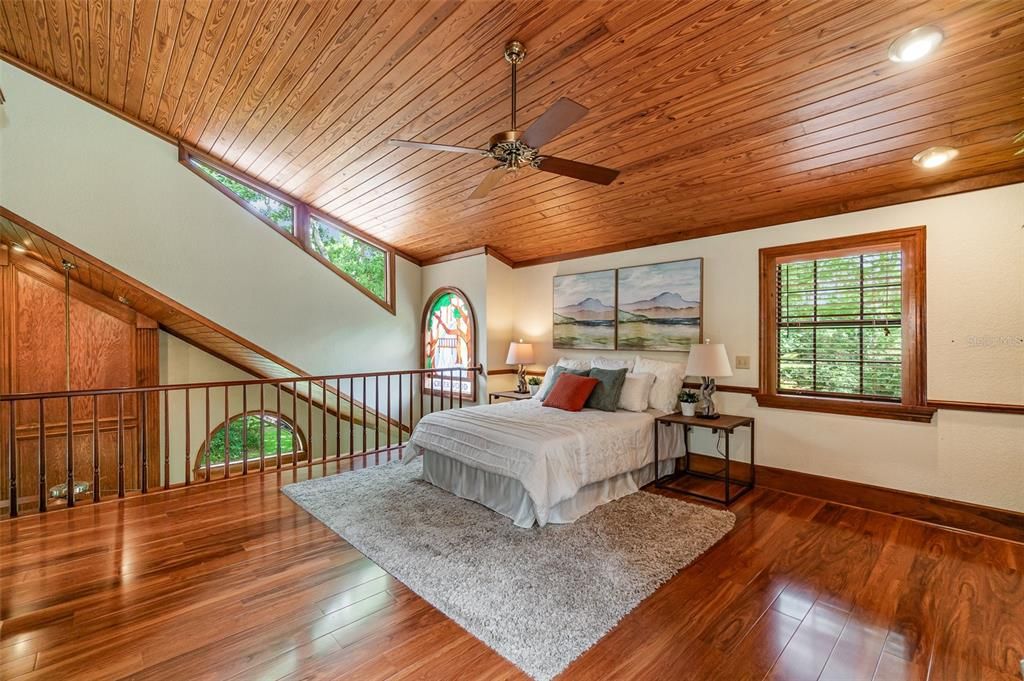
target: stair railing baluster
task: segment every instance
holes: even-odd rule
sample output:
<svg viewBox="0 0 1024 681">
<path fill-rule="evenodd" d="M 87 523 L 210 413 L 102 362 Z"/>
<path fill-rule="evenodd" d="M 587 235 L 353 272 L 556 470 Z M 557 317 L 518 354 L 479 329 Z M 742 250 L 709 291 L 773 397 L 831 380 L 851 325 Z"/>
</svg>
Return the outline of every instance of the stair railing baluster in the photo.
<svg viewBox="0 0 1024 681">
<path fill-rule="evenodd" d="M 186 486 L 191 485 L 191 421 L 190 398 L 190 391 L 187 387 L 184 391 L 184 406 L 185 410 L 184 417 L 185 434 L 184 453 L 184 481 Z M 205 446 L 209 449 L 208 442 Z M 208 450 L 206 455 L 209 456 Z"/>
<path fill-rule="evenodd" d="M 92 395 L 92 413 L 93 417 L 92 430 L 92 441 L 91 445 L 93 465 L 93 502 L 96 503 L 101 500 L 101 492 L 100 487 L 101 483 L 100 456 L 98 428 L 98 395 Z"/>
<path fill-rule="evenodd" d="M 163 487 L 165 490 L 170 488 L 171 467 L 170 446 L 170 413 L 169 406 L 170 392 L 166 390 L 163 391 L 164 405 L 164 446 L 164 478 Z"/>
<path fill-rule="evenodd" d="M 12 518 L 17 517 L 19 513 L 19 497 L 17 473 L 18 469 L 18 462 L 16 436 L 16 402 L 11 402 L 7 404 L 8 415 L 7 444 L 9 479 L 9 497 L 8 516 Z"/>
</svg>

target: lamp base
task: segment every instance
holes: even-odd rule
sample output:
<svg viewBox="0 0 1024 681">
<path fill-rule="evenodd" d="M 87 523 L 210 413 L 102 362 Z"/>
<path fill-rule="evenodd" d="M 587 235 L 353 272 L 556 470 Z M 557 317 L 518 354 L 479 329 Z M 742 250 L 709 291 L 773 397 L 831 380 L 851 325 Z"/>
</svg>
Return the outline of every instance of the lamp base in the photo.
<svg viewBox="0 0 1024 681">
<path fill-rule="evenodd" d="M 719 416 L 713 397 L 716 387 L 714 378 L 704 376 L 702 382 L 701 391 L 702 404 L 695 415 L 699 418 L 706 419 L 717 419 Z"/>
<path fill-rule="evenodd" d="M 515 392 L 521 394 L 528 393 L 529 391 L 527 384 L 526 376 L 525 365 L 521 364 L 518 367 L 517 377 L 518 376 L 517 384 Z"/>
</svg>

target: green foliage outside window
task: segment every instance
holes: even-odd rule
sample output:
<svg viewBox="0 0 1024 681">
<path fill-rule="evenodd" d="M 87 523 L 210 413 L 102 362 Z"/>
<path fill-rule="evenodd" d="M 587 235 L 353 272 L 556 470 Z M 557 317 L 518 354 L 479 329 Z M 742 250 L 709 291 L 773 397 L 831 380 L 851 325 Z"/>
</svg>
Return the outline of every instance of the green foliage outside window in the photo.
<svg viewBox="0 0 1024 681">
<path fill-rule="evenodd" d="M 386 301 L 387 264 L 385 251 L 350 235 L 328 223 L 315 218 L 310 218 L 310 240 L 314 249 L 380 299 Z"/>
<path fill-rule="evenodd" d="M 228 428 L 229 442 L 228 449 L 231 463 L 243 461 L 243 450 L 249 460 L 260 458 L 260 431 L 261 417 L 257 414 L 249 414 L 244 420 L 240 417 L 233 417 Z M 280 450 L 283 455 L 292 453 L 295 442 L 294 432 L 288 423 L 266 414 L 263 418 L 263 443 L 262 450 L 265 457 L 276 457 L 278 450 L 278 438 L 280 435 Z M 222 464 L 224 460 L 225 444 L 225 430 L 222 425 L 211 435 L 209 447 L 211 465 Z M 205 458 L 200 465 L 205 466 Z"/>
<path fill-rule="evenodd" d="M 778 268 L 779 286 L 778 329 L 778 384 L 780 391 L 835 394 L 897 401 L 902 395 L 902 257 L 899 250 L 780 264 Z"/>
<path fill-rule="evenodd" d="M 194 166 L 243 200 L 254 210 L 268 219 L 284 231 L 290 234 L 294 234 L 294 211 L 293 207 L 230 177 L 203 163 L 193 158 L 191 162 Z"/>
</svg>

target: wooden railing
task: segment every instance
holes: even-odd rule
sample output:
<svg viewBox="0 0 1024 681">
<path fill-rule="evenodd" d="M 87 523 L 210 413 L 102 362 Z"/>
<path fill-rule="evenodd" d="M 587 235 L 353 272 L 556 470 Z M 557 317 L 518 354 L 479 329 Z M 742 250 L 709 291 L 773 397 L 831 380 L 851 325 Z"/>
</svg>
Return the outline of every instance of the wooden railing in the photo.
<svg viewBox="0 0 1024 681">
<path fill-rule="evenodd" d="M 407 370 L 320 376 L 7 395 L 0 396 L 0 517 L 65 507 L 198 484 L 234 476 L 345 461 L 374 465 L 388 461 L 405 443 L 415 424 L 427 413 L 460 407 L 474 394 L 482 366 L 467 368 Z M 233 432 L 232 423 L 240 419 L 239 433 Z M 283 444 L 291 438 L 290 452 Z"/>
</svg>

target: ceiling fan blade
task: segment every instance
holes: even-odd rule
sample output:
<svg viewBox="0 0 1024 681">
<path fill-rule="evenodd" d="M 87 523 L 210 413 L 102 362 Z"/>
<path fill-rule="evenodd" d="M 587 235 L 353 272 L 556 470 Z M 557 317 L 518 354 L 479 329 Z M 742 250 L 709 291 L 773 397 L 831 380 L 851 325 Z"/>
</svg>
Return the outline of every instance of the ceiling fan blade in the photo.
<svg viewBox="0 0 1024 681">
<path fill-rule="evenodd" d="M 497 166 L 490 171 L 484 178 L 478 187 L 470 194 L 468 198 L 473 199 L 483 198 L 503 180 L 507 172 L 504 166 Z"/>
<path fill-rule="evenodd" d="M 536 167 L 540 170 L 603 185 L 611 184 L 619 174 L 618 170 L 603 167 L 569 160 L 556 157 L 542 157 Z"/>
<path fill-rule="evenodd" d="M 390 143 L 397 146 L 406 147 L 436 151 L 440 151 L 471 154 L 486 155 L 487 152 L 484 150 L 466 147 L 418 142 L 394 139 L 390 139 Z"/>
<path fill-rule="evenodd" d="M 535 149 L 539 148 L 550 141 L 581 119 L 587 114 L 588 109 L 568 98 L 560 98 L 527 128 L 523 135 L 523 141 L 529 146 Z"/>
</svg>

